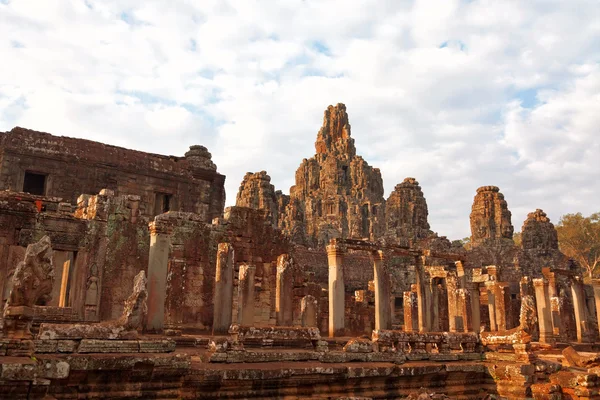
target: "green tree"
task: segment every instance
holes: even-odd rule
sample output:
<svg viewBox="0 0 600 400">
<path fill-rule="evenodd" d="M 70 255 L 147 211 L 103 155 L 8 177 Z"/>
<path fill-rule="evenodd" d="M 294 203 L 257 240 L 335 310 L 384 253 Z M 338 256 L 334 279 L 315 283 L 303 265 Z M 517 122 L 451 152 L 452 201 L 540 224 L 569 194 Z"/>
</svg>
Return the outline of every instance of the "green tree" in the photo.
<svg viewBox="0 0 600 400">
<path fill-rule="evenodd" d="M 567 214 L 562 216 L 556 228 L 558 233 L 559 245 L 561 250 L 564 254 L 578 262 L 582 267 L 586 268 L 587 272 L 590 277 L 597 277 L 600 267 L 600 213 L 595 213 L 586 218 L 580 213 L 576 214 Z"/>
<path fill-rule="evenodd" d="M 455 246 L 461 246 L 465 248 L 466 250 L 470 250 L 471 247 L 470 242 L 470 237 L 465 237 L 465 238 L 452 241 L 452 245 Z"/>
<path fill-rule="evenodd" d="M 522 233 L 520 232 L 515 232 L 513 235 L 513 240 L 516 246 L 520 247 L 522 244 Z"/>
</svg>

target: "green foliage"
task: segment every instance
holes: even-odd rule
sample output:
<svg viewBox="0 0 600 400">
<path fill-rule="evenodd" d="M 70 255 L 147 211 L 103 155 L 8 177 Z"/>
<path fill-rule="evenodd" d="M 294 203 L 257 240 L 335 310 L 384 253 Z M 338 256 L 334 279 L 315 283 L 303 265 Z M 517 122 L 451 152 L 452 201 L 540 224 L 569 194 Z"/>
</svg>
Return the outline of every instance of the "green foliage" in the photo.
<svg viewBox="0 0 600 400">
<path fill-rule="evenodd" d="M 522 233 L 520 232 L 515 232 L 513 235 L 513 240 L 516 246 L 521 247 L 522 243 Z"/>
<path fill-rule="evenodd" d="M 595 213 L 585 218 L 581 213 L 563 215 L 556 227 L 558 233 L 559 245 L 561 250 L 564 254 L 578 262 L 581 266 L 586 268 L 590 277 L 596 277 L 599 275 L 600 263 L 600 213 Z"/>
<path fill-rule="evenodd" d="M 455 246 L 461 246 L 465 248 L 466 250 L 470 250 L 471 248 L 470 237 L 465 237 L 465 238 L 457 240 L 452 241 L 452 245 Z"/>
</svg>

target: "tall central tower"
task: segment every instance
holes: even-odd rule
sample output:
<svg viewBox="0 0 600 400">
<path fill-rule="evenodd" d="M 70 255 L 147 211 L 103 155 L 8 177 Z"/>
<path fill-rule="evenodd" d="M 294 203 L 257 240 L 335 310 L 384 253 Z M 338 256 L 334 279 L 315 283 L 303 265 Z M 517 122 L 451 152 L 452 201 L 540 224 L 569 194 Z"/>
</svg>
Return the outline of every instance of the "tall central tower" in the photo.
<svg viewBox="0 0 600 400">
<path fill-rule="evenodd" d="M 329 106 L 324 114 L 323 125 L 319 131 L 315 145 L 316 153 L 314 157 L 303 160 L 295 175 L 295 185 L 290 188 L 290 199 L 280 219 L 280 227 L 297 242 L 313 247 L 322 247 L 332 238 L 365 238 L 374 240 L 382 235 L 385 223 L 385 205 L 383 183 L 379 169 L 371 167 L 363 158 L 357 155 L 345 105 L 340 103 L 335 106 Z"/>
</svg>

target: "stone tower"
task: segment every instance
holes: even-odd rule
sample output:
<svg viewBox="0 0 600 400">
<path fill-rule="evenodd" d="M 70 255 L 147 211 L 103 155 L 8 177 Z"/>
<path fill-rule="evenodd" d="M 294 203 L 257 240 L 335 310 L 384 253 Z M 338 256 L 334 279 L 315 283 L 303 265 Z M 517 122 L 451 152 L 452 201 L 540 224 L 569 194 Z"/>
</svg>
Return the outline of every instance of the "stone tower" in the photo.
<svg viewBox="0 0 600 400">
<path fill-rule="evenodd" d="M 409 177 L 395 187 L 386 202 L 386 240 L 406 245 L 413 244 L 420 239 L 426 238 L 432 234 L 428 220 L 428 209 L 426 200 L 417 180 Z"/>
<path fill-rule="evenodd" d="M 295 185 L 290 188 L 289 202 L 280 219 L 280 226 L 295 242 L 314 247 L 322 247 L 332 238 L 367 238 L 373 240 L 383 235 L 384 225 L 385 201 L 383 197 L 383 183 L 379 169 L 371 167 L 363 158 L 357 155 L 345 105 L 328 106 L 324 114 L 323 125 L 319 131 L 315 145 L 316 155 L 309 159 L 304 159 L 296 172 Z"/>
<path fill-rule="evenodd" d="M 534 249 L 545 250 L 557 250 L 559 249 L 557 232 L 554 226 L 550 221 L 546 214 L 541 209 L 537 209 L 533 212 L 528 214 L 527 218 L 522 228 L 522 246 L 524 250 L 530 250 Z"/>
<path fill-rule="evenodd" d="M 240 186 L 236 199 L 236 206 L 241 207 L 245 207 L 264 210 L 268 212 L 268 217 L 274 227 L 278 225 L 278 201 L 274 187 L 271 183 L 271 179 L 265 170 L 257 173 L 246 173 Z"/>
<path fill-rule="evenodd" d="M 470 216 L 471 236 L 471 242 L 474 247 L 489 240 L 502 239 L 512 239 L 514 230 L 511 220 L 511 214 L 503 195 L 496 186 L 484 186 L 477 189 L 477 193 L 474 200 Z"/>
</svg>

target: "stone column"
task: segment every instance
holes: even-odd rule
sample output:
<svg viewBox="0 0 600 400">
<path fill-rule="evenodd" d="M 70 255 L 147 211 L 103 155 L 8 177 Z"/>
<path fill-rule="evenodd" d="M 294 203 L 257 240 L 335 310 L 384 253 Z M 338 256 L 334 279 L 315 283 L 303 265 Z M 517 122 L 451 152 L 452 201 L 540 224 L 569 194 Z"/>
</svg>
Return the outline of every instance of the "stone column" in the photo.
<svg viewBox="0 0 600 400">
<path fill-rule="evenodd" d="M 242 264 L 239 268 L 238 297 L 238 324 L 245 326 L 252 326 L 254 323 L 254 284 L 256 268 L 254 265 Z"/>
<path fill-rule="evenodd" d="M 552 322 L 551 307 L 548 288 L 548 281 L 543 278 L 538 279 L 533 279 L 537 308 L 540 342 L 548 343 L 552 343 L 554 339 Z"/>
<path fill-rule="evenodd" d="M 496 285 L 496 281 L 489 281 L 484 283 L 487 290 L 488 304 L 489 311 L 490 329 L 491 332 L 497 331 L 496 316 L 496 306 L 495 301 Z"/>
<path fill-rule="evenodd" d="M 227 334 L 232 321 L 233 293 L 234 267 L 234 250 L 232 245 L 228 243 L 219 243 L 217 253 L 214 295 L 213 310 L 214 314 L 213 319 L 213 334 Z"/>
<path fill-rule="evenodd" d="M 568 339 L 566 335 L 566 332 L 561 314 L 560 297 L 551 297 L 550 299 L 552 316 L 553 330 L 554 337 L 563 341 L 567 341 Z"/>
<path fill-rule="evenodd" d="M 428 305 L 428 309 L 429 311 L 427 315 L 429 319 L 428 324 L 428 331 L 438 332 L 441 331 L 440 326 L 441 325 L 439 315 L 441 306 L 440 301 L 440 284 L 438 278 L 431 278 L 430 280 L 429 289 L 426 294 L 426 302 Z M 448 301 L 445 298 L 444 301 Z"/>
<path fill-rule="evenodd" d="M 147 283 L 148 287 L 147 310 L 147 315 L 145 329 L 147 331 L 160 332 L 164 329 L 165 309 L 165 305 L 170 244 L 170 237 L 172 230 L 172 226 L 166 221 L 157 218 L 149 224 L 150 236 L 150 243 L 148 267 L 148 278 Z"/>
<path fill-rule="evenodd" d="M 293 275 L 292 260 L 289 254 L 283 254 L 278 257 L 277 262 L 276 291 L 276 320 L 278 326 L 293 326 Z"/>
<path fill-rule="evenodd" d="M 600 279 L 592 279 L 592 284 L 594 295 L 596 310 L 598 325 L 599 330 L 600 328 Z"/>
<path fill-rule="evenodd" d="M 414 328 L 412 322 L 412 292 L 407 291 L 403 293 L 403 302 L 404 324 L 404 331 L 408 332 L 412 332 Z"/>
<path fill-rule="evenodd" d="M 459 314 L 457 320 L 456 328 L 458 332 L 469 332 L 473 331 L 473 326 L 472 309 L 471 302 L 472 304 L 471 294 L 470 290 L 461 288 L 457 290 L 457 309 Z"/>
<path fill-rule="evenodd" d="M 585 296 L 583 291 L 582 282 L 580 277 L 574 277 L 571 283 L 571 287 L 573 302 L 576 324 L 577 334 L 577 338 L 578 342 L 583 342 L 584 337 L 586 332 L 587 324 L 587 318 L 585 308 Z"/>
<path fill-rule="evenodd" d="M 471 323 L 473 332 L 478 333 L 480 332 L 481 325 L 480 295 L 479 286 L 479 282 L 469 282 L 467 286 L 470 296 L 471 317 L 472 319 Z"/>
<path fill-rule="evenodd" d="M 507 299 L 508 292 L 507 291 L 508 284 L 501 282 L 496 283 L 495 304 L 495 308 L 497 331 L 506 331 L 508 327 L 507 326 L 507 310 L 506 306 L 508 302 Z"/>
<path fill-rule="evenodd" d="M 329 271 L 328 275 L 329 279 L 329 337 L 340 336 L 344 334 L 345 314 L 345 287 L 343 271 L 343 250 L 336 244 L 329 244 L 327 248 Z"/>
<path fill-rule="evenodd" d="M 390 291 L 389 275 L 386 270 L 384 263 L 384 256 L 383 251 L 373 251 L 374 269 L 375 308 L 375 330 L 391 329 Z"/>
<path fill-rule="evenodd" d="M 428 305 L 429 307 L 428 301 L 427 284 L 425 280 L 424 261 L 422 256 L 415 256 L 415 270 L 417 290 L 418 312 L 418 326 L 419 332 L 428 332 L 430 328 Z"/>
<path fill-rule="evenodd" d="M 462 261 L 457 261 L 455 263 L 454 262 L 457 273 L 458 281 L 458 287 L 461 288 L 466 288 L 467 282 L 467 277 L 465 274 L 464 266 Z"/>
<path fill-rule="evenodd" d="M 464 326 L 463 315 L 459 308 L 458 299 L 458 280 L 457 276 L 455 272 L 452 271 L 447 274 L 446 280 L 447 296 L 449 327 L 449 332 L 457 332 L 459 325 L 460 325 L 462 331 L 462 326 Z"/>
<path fill-rule="evenodd" d="M 318 305 L 317 301 L 313 295 L 307 295 L 302 298 L 301 303 L 301 322 L 303 327 L 317 327 L 317 316 L 318 312 L 317 311 Z"/>
</svg>

